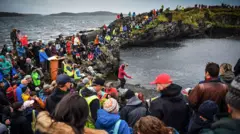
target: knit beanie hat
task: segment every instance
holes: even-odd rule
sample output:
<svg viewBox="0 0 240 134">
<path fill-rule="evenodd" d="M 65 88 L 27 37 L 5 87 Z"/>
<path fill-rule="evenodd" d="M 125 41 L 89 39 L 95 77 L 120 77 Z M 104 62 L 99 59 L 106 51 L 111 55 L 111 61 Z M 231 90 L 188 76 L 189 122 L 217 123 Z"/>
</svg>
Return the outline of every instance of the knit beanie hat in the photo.
<svg viewBox="0 0 240 134">
<path fill-rule="evenodd" d="M 103 107 L 104 110 L 110 113 L 114 113 L 117 114 L 119 110 L 119 107 L 118 103 L 115 99 L 111 98 L 110 98 L 104 102 Z"/>
<path fill-rule="evenodd" d="M 44 90 L 50 89 L 51 86 L 48 84 L 44 84 L 43 89 Z"/>
<path fill-rule="evenodd" d="M 240 110 L 240 75 L 236 77 L 232 82 L 230 86 L 230 90 L 229 88 L 227 95 L 226 96 L 226 100 L 227 104 L 228 104 L 234 108 L 238 110 Z"/>
<path fill-rule="evenodd" d="M 205 118 L 207 118 L 207 119 L 212 121 L 214 117 L 215 113 L 216 115 L 217 113 L 219 109 L 218 110 L 218 106 L 214 101 L 208 100 L 206 101 L 205 101 L 200 105 L 198 109 L 198 113 Z"/>
<path fill-rule="evenodd" d="M 135 93 L 131 90 L 130 89 L 126 91 L 128 92 L 125 93 L 125 99 L 130 99 L 135 96 Z"/>
</svg>

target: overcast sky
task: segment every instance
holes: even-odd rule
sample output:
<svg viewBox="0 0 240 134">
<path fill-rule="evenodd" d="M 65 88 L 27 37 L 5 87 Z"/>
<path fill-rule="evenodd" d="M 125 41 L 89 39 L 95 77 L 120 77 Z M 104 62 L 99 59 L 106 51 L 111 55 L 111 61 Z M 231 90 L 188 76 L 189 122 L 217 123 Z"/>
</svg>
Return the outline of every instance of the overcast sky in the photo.
<svg viewBox="0 0 240 134">
<path fill-rule="evenodd" d="M 175 8 L 177 4 L 178 5 L 182 5 L 186 7 L 188 6 L 192 6 L 197 3 L 198 4 L 206 4 L 210 5 L 217 4 L 221 4 L 222 2 L 233 5 L 240 5 L 240 0 L 0 0 L 0 11 L 8 12 L 29 13 L 47 14 L 63 12 L 72 12 L 76 13 L 81 12 L 104 11 L 109 11 L 117 13 L 120 12 L 127 13 L 130 11 L 134 11 L 138 13 L 145 12 L 150 10 L 154 8 L 159 8 L 163 3 L 166 7 Z"/>
</svg>

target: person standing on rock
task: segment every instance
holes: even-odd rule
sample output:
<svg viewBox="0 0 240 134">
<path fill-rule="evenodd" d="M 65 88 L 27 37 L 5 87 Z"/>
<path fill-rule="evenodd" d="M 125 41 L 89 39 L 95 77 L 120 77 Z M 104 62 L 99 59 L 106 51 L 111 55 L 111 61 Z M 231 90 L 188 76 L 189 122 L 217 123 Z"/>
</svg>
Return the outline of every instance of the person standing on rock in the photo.
<svg viewBox="0 0 240 134">
<path fill-rule="evenodd" d="M 126 82 L 126 79 L 123 77 L 125 76 L 130 79 L 132 79 L 132 77 L 128 75 L 127 74 L 125 71 L 125 67 L 129 66 L 127 65 L 129 64 L 123 64 L 119 67 L 118 76 L 119 81 L 120 79 L 120 85 L 116 88 L 120 89 L 118 88 L 121 87 L 121 89 L 125 89 L 124 88 Z"/>
</svg>

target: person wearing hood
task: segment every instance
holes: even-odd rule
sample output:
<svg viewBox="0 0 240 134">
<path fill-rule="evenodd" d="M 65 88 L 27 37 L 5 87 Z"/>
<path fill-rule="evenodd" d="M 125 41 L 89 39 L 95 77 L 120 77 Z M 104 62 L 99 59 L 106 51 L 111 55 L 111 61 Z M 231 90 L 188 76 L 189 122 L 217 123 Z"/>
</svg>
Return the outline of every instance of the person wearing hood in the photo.
<svg viewBox="0 0 240 134">
<path fill-rule="evenodd" d="M 125 95 L 125 99 L 127 99 L 127 103 L 126 106 L 123 107 L 120 112 L 121 119 L 126 121 L 130 127 L 134 127 L 134 124 L 142 117 L 146 116 L 147 114 L 147 110 L 142 103 L 142 101 L 138 99 L 138 98 L 132 90 L 128 90 Z"/>
<path fill-rule="evenodd" d="M 12 67 L 12 64 L 10 62 L 5 60 L 5 56 L 1 55 L 0 58 L 0 71 L 4 76 L 5 77 L 9 75 Z"/>
<path fill-rule="evenodd" d="M 11 122 L 10 127 L 11 125 L 10 132 L 12 134 L 33 134 L 33 133 L 32 129 L 31 124 L 23 114 L 24 109 L 23 105 L 24 104 L 20 102 L 16 102 L 12 104 L 12 107 L 14 111 L 13 112 L 11 116 Z"/>
<path fill-rule="evenodd" d="M 45 49 L 43 46 L 39 52 L 39 59 L 41 66 L 43 70 L 43 72 L 45 72 L 47 68 L 47 62 L 49 57 L 47 55 L 45 51 Z"/>
<path fill-rule="evenodd" d="M 21 83 L 16 89 L 17 102 L 23 102 L 22 95 L 23 91 L 22 93 L 22 88 L 23 88 L 27 87 L 28 83 L 28 81 L 23 79 L 21 82 Z"/>
<path fill-rule="evenodd" d="M 51 95 L 47 98 L 46 103 L 46 110 L 51 114 L 52 114 L 56 106 L 67 93 L 69 93 L 70 87 L 71 89 L 71 83 L 72 85 L 73 81 L 68 75 L 64 74 L 61 74 L 57 76 L 57 81 L 56 79 L 57 85 L 57 87 Z"/>
<path fill-rule="evenodd" d="M 86 122 L 87 122 L 88 114 L 89 114 L 88 105 L 85 99 L 77 94 L 78 93 L 69 93 L 57 104 L 56 108 L 51 116 L 48 112 L 44 111 L 45 112 L 40 112 L 37 118 L 36 127 L 37 132 L 43 133 L 46 134 L 107 134 L 105 131 L 101 130 L 97 130 L 91 129 L 84 127 Z"/>
<path fill-rule="evenodd" d="M 151 100 L 149 111 L 151 116 L 154 116 L 158 118 L 164 122 L 167 126 L 170 126 L 176 129 L 181 133 L 183 133 L 187 131 L 185 129 L 188 123 L 189 118 L 188 116 L 189 110 L 185 100 L 184 99 L 183 95 L 181 93 L 182 87 L 176 84 L 173 84 L 172 80 L 169 74 L 163 73 L 164 74 L 160 74 L 156 77 L 155 81 L 151 82 L 151 84 L 156 84 L 156 88 L 159 93 L 158 97 Z"/>
<path fill-rule="evenodd" d="M 101 79 L 97 78 L 98 79 L 95 79 L 92 85 L 94 87 L 86 87 L 83 89 L 79 91 L 80 96 L 84 97 L 86 100 L 88 104 L 89 108 L 89 118 L 87 122 L 86 127 L 91 128 L 95 128 L 94 123 L 97 119 L 97 110 L 100 109 L 100 101 L 97 95 L 98 95 L 99 92 L 101 92 L 102 86 L 103 86 L 105 81 Z"/>
<path fill-rule="evenodd" d="M 202 129 L 206 129 L 210 128 L 211 124 L 214 123 L 214 117 L 218 112 L 219 111 L 218 106 L 214 101 L 206 100 L 208 101 L 203 102 L 200 106 L 197 112 L 194 113 L 190 120 L 188 128 L 188 134 L 198 134 Z"/>
<path fill-rule="evenodd" d="M 118 114 L 119 110 L 119 106 L 117 101 L 115 99 L 111 98 L 107 100 L 106 100 L 103 105 L 103 109 L 99 109 L 97 112 L 97 120 L 95 124 L 97 129 L 102 129 L 106 131 L 110 134 L 131 134 L 132 129 L 128 127 L 128 125 L 126 122 L 126 121 L 120 119 L 120 117 Z"/>
<path fill-rule="evenodd" d="M 234 74 L 232 70 L 232 65 L 227 63 L 224 63 L 220 65 L 220 80 L 224 83 L 228 85 L 230 85 L 235 76 L 234 75 Z"/>
<path fill-rule="evenodd" d="M 191 107 L 196 111 L 201 104 L 205 101 L 207 100 L 211 100 L 217 103 L 219 107 L 220 111 L 220 113 L 225 113 L 227 112 L 227 108 L 225 102 L 225 96 L 228 90 L 228 86 L 220 81 L 219 76 L 219 65 L 215 63 L 211 62 L 207 64 L 205 68 L 205 81 L 201 82 L 197 85 L 194 88 L 189 94 L 188 96 L 188 100 Z"/>
<path fill-rule="evenodd" d="M 229 90 L 225 98 L 226 100 L 227 105 L 228 109 L 228 113 L 230 114 L 230 118 L 229 116 L 225 117 L 222 118 L 211 125 L 210 129 L 203 129 L 201 133 L 202 134 L 239 134 L 240 132 L 240 76 L 237 76 L 232 82 L 230 86 Z"/>
<path fill-rule="evenodd" d="M 119 67 L 118 74 L 118 79 L 120 80 L 120 84 L 117 88 L 121 87 L 123 89 L 126 82 L 126 79 L 123 77 L 125 76 L 130 79 L 132 79 L 132 77 L 128 75 L 127 74 L 124 70 L 125 70 L 125 67 L 129 66 L 126 64 L 127 65 L 123 64 Z"/>
<path fill-rule="evenodd" d="M 23 45 L 21 45 L 17 47 L 17 50 L 18 56 L 22 57 L 26 57 L 26 51 Z"/>
</svg>

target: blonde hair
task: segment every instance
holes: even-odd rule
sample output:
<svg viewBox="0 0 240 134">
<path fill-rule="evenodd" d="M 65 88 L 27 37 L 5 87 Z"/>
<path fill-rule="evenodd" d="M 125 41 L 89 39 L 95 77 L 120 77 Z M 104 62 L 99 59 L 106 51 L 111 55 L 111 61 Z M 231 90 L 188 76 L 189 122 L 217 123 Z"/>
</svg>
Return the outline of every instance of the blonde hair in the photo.
<svg viewBox="0 0 240 134">
<path fill-rule="evenodd" d="M 228 63 L 224 63 L 220 65 L 220 69 L 221 67 L 225 73 L 226 72 L 231 71 L 232 73 L 232 65 Z"/>
</svg>

